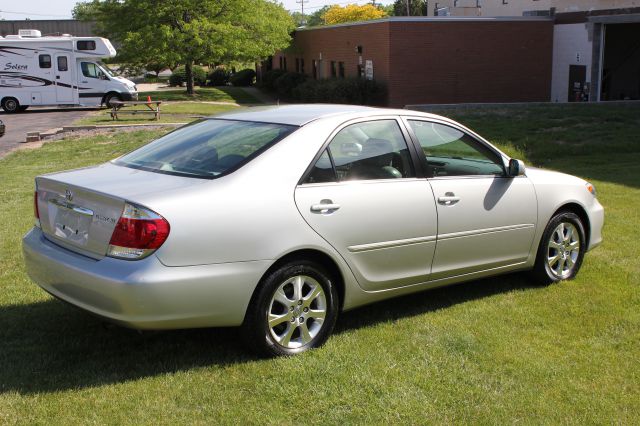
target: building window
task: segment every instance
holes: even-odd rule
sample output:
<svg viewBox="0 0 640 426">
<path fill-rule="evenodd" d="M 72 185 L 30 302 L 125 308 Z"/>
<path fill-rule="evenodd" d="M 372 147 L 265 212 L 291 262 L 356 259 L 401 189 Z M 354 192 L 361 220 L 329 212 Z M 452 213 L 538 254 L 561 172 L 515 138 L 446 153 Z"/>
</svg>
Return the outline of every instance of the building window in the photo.
<svg viewBox="0 0 640 426">
<path fill-rule="evenodd" d="M 338 74 L 340 78 L 345 78 L 345 65 L 342 61 L 338 63 Z"/>
<path fill-rule="evenodd" d="M 77 41 L 77 50 L 81 50 L 85 51 L 92 50 L 96 50 L 96 45 L 95 41 L 91 40 L 79 40 L 81 41 Z"/>
<path fill-rule="evenodd" d="M 360 78 L 364 78 L 364 67 L 361 65 L 357 65 L 357 77 Z"/>
<path fill-rule="evenodd" d="M 281 55 L 279 58 L 279 69 L 284 69 L 283 64 L 283 58 Z"/>
<path fill-rule="evenodd" d="M 317 79 L 318 77 L 318 62 L 317 60 L 313 60 L 312 63 L 312 75 L 314 79 Z"/>
<path fill-rule="evenodd" d="M 42 68 L 51 68 L 51 56 L 49 55 L 39 55 L 39 67 Z"/>
<path fill-rule="evenodd" d="M 300 58 L 300 73 L 303 74 L 305 73 L 304 66 L 304 58 Z"/>
<path fill-rule="evenodd" d="M 337 72 L 336 63 L 335 61 L 331 61 L 330 66 L 331 64 L 331 76 L 332 78 L 336 78 L 337 76 Z"/>
<path fill-rule="evenodd" d="M 68 71 L 68 64 L 67 57 L 65 56 L 61 56 L 57 57 L 57 65 L 58 71 Z"/>
<path fill-rule="evenodd" d="M 299 73 L 300 71 L 300 58 L 295 58 L 295 69 L 296 73 Z"/>
</svg>

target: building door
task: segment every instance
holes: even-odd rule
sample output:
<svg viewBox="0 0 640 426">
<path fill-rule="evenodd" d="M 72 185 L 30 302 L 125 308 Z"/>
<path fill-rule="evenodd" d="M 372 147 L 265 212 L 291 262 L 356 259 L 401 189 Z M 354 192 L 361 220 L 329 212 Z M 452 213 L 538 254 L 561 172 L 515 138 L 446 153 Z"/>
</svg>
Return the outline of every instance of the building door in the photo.
<svg viewBox="0 0 640 426">
<path fill-rule="evenodd" d="M 568 99 L 569 102 L 579 102 L 583 101 L 583 96 L 586 80 L 586 65 L 570 65 L 569 74 Z"/>
<path fill-rule="evenodd" d="M 74 93 L 72 73 L 72 67 L 70 66 L 69 57 L 66 55 L 56 55 L 55 68 L 56 96 L 56 101 L 59 103 L 73 103 L 74 99 Z"/>
</svg>

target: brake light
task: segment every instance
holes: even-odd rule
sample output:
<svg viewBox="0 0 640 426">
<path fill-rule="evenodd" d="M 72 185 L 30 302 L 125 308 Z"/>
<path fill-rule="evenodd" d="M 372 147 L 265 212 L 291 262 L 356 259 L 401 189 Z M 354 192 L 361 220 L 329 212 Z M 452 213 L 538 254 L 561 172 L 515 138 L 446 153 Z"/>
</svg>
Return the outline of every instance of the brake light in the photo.
<svg viewBox="0 0 640 426">
<path fill-rule="evenodd" d="M 116 258 L 132 260 L 137 260 L 149 256 L 163 244 L 169 235 L 170 229 L 169 223 L 160 215 L 144 207 L 126 203 L 123 212 L 116 225 L 110 240 L 107 255 Z"/>
<path fill-rule="evenodd" d="M 34 191 L 34 224 L 36 227 L 40 227 L 40 219 L 38 205 L 38 195 L 37 191 L 38 190 Z"/>
</svg>

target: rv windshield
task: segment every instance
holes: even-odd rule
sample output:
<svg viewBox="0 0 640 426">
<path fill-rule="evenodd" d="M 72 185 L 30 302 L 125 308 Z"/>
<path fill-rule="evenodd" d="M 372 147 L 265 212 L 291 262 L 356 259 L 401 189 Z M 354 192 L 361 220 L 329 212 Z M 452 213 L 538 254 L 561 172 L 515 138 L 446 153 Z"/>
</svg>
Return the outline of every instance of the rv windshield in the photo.
<svg viewBox="0 0 640 426">
<path fill-rule="evenodd" d="M 100 61 L 97 63 L 103 72 L 105 74 L 109 77 L 113 77 L 117 74 L 104 63 Z"/>
</svg>

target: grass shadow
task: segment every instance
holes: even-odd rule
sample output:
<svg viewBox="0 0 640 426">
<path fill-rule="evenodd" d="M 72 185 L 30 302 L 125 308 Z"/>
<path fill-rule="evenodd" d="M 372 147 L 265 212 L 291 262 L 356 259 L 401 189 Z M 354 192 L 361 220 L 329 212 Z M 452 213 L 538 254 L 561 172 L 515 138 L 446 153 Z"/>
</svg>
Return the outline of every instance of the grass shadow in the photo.
<svg viewBox="0 0 640 426">
<path fill-rule="evenodd" d="M 0 392 L 39 393 L 98 386 L 215 365 L 219 366 L 249 362 L 259 360 L 240 341 L 238 328 L 198 329 L 140 333 L 134 330 L 108 325 L 84 312 L 53 299 L 45 302 L 0 307 L 0 318 L 4 319 L 0 337 L 3 349 L 0 353 Z M 437 289 L 374 304 L 343 314 L 339 321 L 336 333 L 384 322 L 426 313 L 469 301 L 491 296 L 495 294 L 530 287 L 520 275 L 506 275 L 501 277 Z"/>
</svg>

